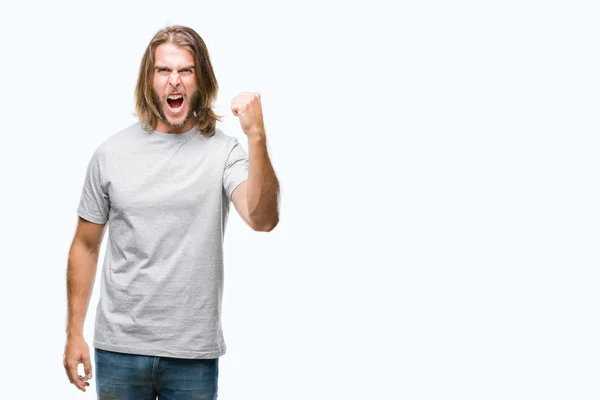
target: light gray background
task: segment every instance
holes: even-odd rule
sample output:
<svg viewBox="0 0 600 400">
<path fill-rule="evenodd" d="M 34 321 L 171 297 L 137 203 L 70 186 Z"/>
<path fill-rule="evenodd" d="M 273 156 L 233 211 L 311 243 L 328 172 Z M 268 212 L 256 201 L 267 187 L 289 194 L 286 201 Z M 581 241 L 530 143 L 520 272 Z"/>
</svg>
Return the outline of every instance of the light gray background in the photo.
<svg viewBox="0 0 600 400">
<path fill-rule="evenodd" d="M 599 291 L 599 95 L 598 8 L 593 1 L 454 1 L 385 2 L 305 2 L 301 3 L 177 1 L 112 2 L 90 6 L 82 3 L 38 1 L 1 6 L 2 62 L 0 173 L 2 196 L 0 305 L 2 314 L 0 375 L 5 398 L 94 399 L 95 379 L 85 395 L 69 383 L 62 366 L 66 309 L 65 275 L 68 251 L 76 225 L 76 209 L 88 159 L 100 141 L 133 122 L 133 91 L 143 50 L 157 29 L 173 23 L 191 25 L 206 40 L 221 88 L 216 110 L 227 117 L 219 127 L 247 143 L 238 121 L 229 111 L 230 100 L 241 91 L 261 92 L 269 148 L 282 188 L 281 223 L 271 234 L 252 232 L 233 211 L 226 233 L 226 263 L 223 323 L 229 353 L 221 359 L 220 399 L 596 399 L 600 397 Z M 100 280 L 98 274 L 85 326 L 86 339 L 91 343 Z"/>
</svg>

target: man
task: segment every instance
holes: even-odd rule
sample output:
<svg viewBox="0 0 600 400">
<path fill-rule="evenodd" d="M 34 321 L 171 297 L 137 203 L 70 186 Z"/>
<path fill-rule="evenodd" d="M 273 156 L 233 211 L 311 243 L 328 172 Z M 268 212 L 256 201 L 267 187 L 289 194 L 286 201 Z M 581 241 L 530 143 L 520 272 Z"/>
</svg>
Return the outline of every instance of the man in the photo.
<svg viewBox="0 0 600 400">
<path fill-rule="evenodd" d="M 100 299 L 96 311 L 94 342 L 97 398 L 139 399 L 213 399 L 217 397 L 218 360 L 226 351 L 220 320 L 223 283 L 223 239 L 231 201 L 245 222 L 255 231 L 270 231 L 278 224 L 279 184 L 268 157 L 260 97 L 258 93 L 241 93 L 232 100 L 231 108 L 248 140 L 248 156 L 238 140 L 216 128 L 217 115 L 211 110 L 219 89 L 205 43 L 193 29 L 173 25 L 159 31 L 150 42 L 142 59 L 135 93 L 138 122 L 107 138 L 96 149 L 89 162 L 78 208 L 79 221 L 69 253 L 67 274 L 68 317 L 64 364 L 70 382 L 84 392 L 92 376 L 89 347 L 83 336 L 83 326 L 94 282 L 99 251 L 107 221 L 110 227 L 102 274 Z M 78 375 L 78 363 L 83 363 L 85 376 Z"/>
</svg>

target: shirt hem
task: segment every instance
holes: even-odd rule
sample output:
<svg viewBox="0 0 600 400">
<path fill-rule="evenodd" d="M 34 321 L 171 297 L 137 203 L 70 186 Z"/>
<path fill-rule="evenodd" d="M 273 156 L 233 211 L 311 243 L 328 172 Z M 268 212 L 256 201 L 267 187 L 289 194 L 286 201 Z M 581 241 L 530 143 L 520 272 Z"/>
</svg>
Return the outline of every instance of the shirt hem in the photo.
<svg viewBox="0 0 600 400">
<path fill-rule="evenodd" d="M 108 220 L 104 218 L 97 217 L 80 209 L 77 212 L 78 216 L 79 216 L 84 219 L 93 223 L 100 224 L 105 224 Z"/>
<path fill-rule="evenodd" d="M 231 202 L 233 194 L 233 193 L 237 187 L 243 183 L 244 182 L 248 180 L 248 178 L 249 177 L 245 176 L 234 180 L 232 186 L 231 184 L 231 189 L 228 194 L 228 197 Z"/>
<path fill-rule="evenodd" d="M 226 354 L 226 346 L 224 345 L 220 349 L 205 351 L 195 351 L 163 350 L 130 346 L 114 345 L 116 344 L 105 343 L 94 340 L 93 343 L 93 347 L 103 350 L 139 355 L 166 357 L 192 359 L 212 359 L 220 357 Z"/>
</svg>

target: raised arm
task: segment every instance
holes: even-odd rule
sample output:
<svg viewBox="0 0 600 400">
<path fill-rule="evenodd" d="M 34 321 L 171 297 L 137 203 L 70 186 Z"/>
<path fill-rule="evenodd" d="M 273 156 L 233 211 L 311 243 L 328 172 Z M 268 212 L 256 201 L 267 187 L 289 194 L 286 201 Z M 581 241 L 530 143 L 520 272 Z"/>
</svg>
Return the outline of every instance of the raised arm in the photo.
<svg viewBox="0 0 600 400">
<path fill-rule="evenodd" d="M 264 127 L 260 97 L 259 93 L 240 93 L 232 102 L 232 112 L 239 117 L 242 128 L 248 139 L 248 156 L 249 160 L 248 171 L 248 180 L 237 187 L 232 194 L 232 201 L 242 217 L 253 229 L 261 231 L 271 231 L 279 223 L 279 183 L 268 155 L 266 140 L 266 133 Z"/>
</svg>

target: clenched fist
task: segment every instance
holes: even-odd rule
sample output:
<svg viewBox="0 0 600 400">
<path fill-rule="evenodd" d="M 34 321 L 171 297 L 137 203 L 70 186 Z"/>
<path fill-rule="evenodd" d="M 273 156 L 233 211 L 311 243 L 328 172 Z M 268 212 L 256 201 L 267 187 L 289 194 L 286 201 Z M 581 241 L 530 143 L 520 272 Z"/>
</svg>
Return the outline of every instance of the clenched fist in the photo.
<svg viewBox="0 0 600 400">
<path fill-rule="evenodd" d="M 231 103 L 231 109 L 234 116 L 238 116 L 242 129 L 247 136 L 255 136 L 264 134 L 264 126 L 260 94 L 256 92 L 242 92 L 233 99 Z"/>
</svg>

